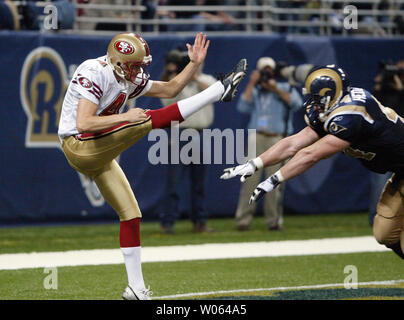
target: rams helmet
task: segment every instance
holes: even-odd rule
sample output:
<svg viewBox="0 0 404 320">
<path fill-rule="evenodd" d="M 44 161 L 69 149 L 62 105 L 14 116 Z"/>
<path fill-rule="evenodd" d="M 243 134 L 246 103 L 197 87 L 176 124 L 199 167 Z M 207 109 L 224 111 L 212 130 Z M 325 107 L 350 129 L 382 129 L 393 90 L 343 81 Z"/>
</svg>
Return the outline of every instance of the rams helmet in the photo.
<svg viewBox="0 0 404 320">
<path fill-rule="evenodd" d="M 340 68 L 338 68 L 334 65 L 328 65 L 315 68 L 308 74 L 305 80 L 303 90 L 302 90 L 306 100 L 304 104 L 306 107 L 309 106 L 319 110 L 319 120 L 324 121 L 329 113 L 337 106 L 343 96 L 347 94 L 350 89 L 349 84 L 349 80 L 345 72 Z"/>
<path fill-rule="evenodd" d="M 137 84 L 137 76 L 139 72 L 143 71 L 144 67 L 150 65 L 152 61 L 148 44 L 142 37 L 135 33 L 122 33 L 115 36 L 109 43 L 107 51 L 107 59 L 108 63 L 116 73 L 120 77 Z"/>
</svg>

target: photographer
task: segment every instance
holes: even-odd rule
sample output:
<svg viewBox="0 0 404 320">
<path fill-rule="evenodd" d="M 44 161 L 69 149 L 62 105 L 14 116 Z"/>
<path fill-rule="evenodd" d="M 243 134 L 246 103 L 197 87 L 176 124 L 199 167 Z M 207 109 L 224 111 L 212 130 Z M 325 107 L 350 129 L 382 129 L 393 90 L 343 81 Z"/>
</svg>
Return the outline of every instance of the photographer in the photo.
<svg viewBox="0 0 404 320">
<path fill-rule="evenodd" d="M 168 81 L 173 78 L 174 78 L 173 74 L 177 74 L 181 72 L 189 62 L 189 58 L 187 54 L 187 52 L 178 50 L 176 49 L 177 50 L 172 50 L 170 51 L 166 54 L 165 65 L 161 79 L 163 81 Z"/>
<path fill-rule="evenodd" d="M 397 112 L 397 115 L 404 116 L 404 59 L 395 64 L 382 61 L 379 63 L 381 70 L 374 80 L 374 85 L 372 93 L 381 103 L 383 105 L 392 109 Z M 376 214 L 377 205 L 379 198 L 379 196 L 383 189 L 385 184 L 390 177 L 392 173 L 380 174 L 371 172 L 370 177 L 370 183 L 371 187 L 369 209 L 369 224 L 373 226 L 373 221 Z"/>
<path fill-rule="evenodd" d="M 190 194 L 190 201 L 191 207 L 190 214 L 190 218 L 193 224 L 193 231 L 198 233 L 205 232 L 213 232 L 214 230 L 207 226 L 208 215 L 205 208 L 205 180 L 206 168 L 203 162 L 203 148 L 200 148 L 200 159 L 199 163 L 182 164 L 180 160 L 180 164 L 169 164 L 165 197 L 163 200 L 163 211 L 160 216 L 160 220 L 163 233 L 170 234 L 174 233 L 174 225 L 179 216 L 179 204 L 181 195 L 177 189 L 179 185 L 184 184 L 184 179 L 189 175 L 191 191 Z M 213 76 L 202 73 L 202 66 L 194 77 L 175 98 L 169 99 L 161 99 L 164 106 L 170 105 L 176 101 L 190 97 L 202 91 L 217 81 Z M 188 128 L 195 129 L 198 134 L 199 141 L 202 143 L 202 130 L 210 127 L 214 119 L 214 106 L 211 104 L 206 106 L 188 118 L 179 125 L 180 130 Z M 182 71 L 189 62 L 188 51 L 171 50 L 166 56 L 166 64 L 162 76 L 162 81 L 169 81 Z M 189 141 L 175 141 L 170 139 L 168 152 L 171 154 L 171 148 L 174 148 L 174 144 L 181 143 L 176 148 L 178 150 Z"/>
<path fill-rule="evenodd" d="M 301 107 L 302 103 L 301 97 L 295 88 L 291 86 L 288 82 L 279 82 L 279 68 L 271 57 L 263 57 L 258 60 L 256 70 L 252 71 L 249 81 L 244 92 L 238 101 L 237 108 L 239 112 L 243 113 L 250 114 L 250 120 L 248 125 L 248 129 L 255 129 L 257 134 L 248 136 L 248 144 L 256 143 L 256 153 L 260 154 L 279 141 L 285 136 L 292 132 L 292 112 Z M 249 200 L 250 196 L 260 179 L 263 172 L 252 176 L 242 184 L 236 215 L 236 222 L 239 231 L 248 230 L 255 211 L 255 204 L 249 205 Z M 267 195 L 264 204 L 264 213 L 266 222 L 269 230 L 281 230 L 283 225 L 282 191 L 279 187 L 277 190 Z M 279 167 L 268 167 L 265 172 L 266 176 L 270 176 L 280 168 L 280 164 Z"/>
<path fill-rule="evenodd" d="M 404 60 L 400 60 L 395 64 L 390 63 L 380 62 L 381 72 L 375 77 L 374 81 L 374 85 L 372 94 L 384 105 L 393 109 L 401 116 L 404 116 Z"/>
</svg>

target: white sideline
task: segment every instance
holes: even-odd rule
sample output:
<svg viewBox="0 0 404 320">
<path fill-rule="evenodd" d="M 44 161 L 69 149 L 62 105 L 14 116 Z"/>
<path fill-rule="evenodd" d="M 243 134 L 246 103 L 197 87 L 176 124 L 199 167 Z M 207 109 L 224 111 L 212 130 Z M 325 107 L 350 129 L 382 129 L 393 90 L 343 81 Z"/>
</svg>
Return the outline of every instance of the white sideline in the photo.
<svg viewBox="0 0 404 320">
<path fill-rule="evenodd" d="M 176 246 L 148 247 L 142 248 L 142 259 L 143 263 L 150 262 L 221 259 L 261 257 L 272 257 L 346 253 L 388 251 L 390 250 L 377 243 L 373 237 L 337 238 L 262 242 L 224 243 Z M 94 250 L 83 250 L 52 252 L 43 252 L 0 254 L 0 270 L 13 270 L 17 269 L 55 267 L 113 264 L 123 264 L 123 257 L 120 249 L 96 249 Z"/>
<path fill-rule="evenodd" d="M 223 259 L 261 257 L 295 256 L 308 255 L 335 254 L 363 252 L 377 252 L 390 251 L 385 247 L 379 244 L 370 236 L 362 237 L 336 238 L 302 240 L 261 242 L 212 244 L 148 247 L 142 247 L 142 263 L 194 260 Z M 41 252 L 6 254 L 0 254 L 0 270 L 13 270 L 17 269 L 74 266 L 116 264 L 124 263 L 120 249 L 96 249 L 94 250 L 84 250 L 53 252 Z"/>
</svg>

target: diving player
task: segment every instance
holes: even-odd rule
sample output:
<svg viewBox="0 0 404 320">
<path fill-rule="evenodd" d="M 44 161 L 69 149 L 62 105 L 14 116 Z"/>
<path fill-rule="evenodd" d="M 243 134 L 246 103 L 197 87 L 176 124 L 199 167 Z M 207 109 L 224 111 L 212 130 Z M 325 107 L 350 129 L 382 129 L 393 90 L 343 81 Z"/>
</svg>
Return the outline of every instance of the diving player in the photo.
<svg viewBox="0 0 404 320">
<path fill-rule="evenodd" d="M 267 192 L 274 190 L 279 184 L 301 174 L 322 160 L 342 151 L 347 155 L 359 159 L 364 166 L 370 170 L 378 173 L 393 172 L 393 176 L 386 184 L 379 201 L 373 227 L 374 236 L 378 242 L 393 250 L 397 255 L 404 259 L 404 119 L 397 115 L 393 109 L 384 106 L 368 92 L 361 88 L 350 87 L 348 78 L 344 71 L 334 65 L 315 68 L 307 77 L 303 88 L 306 127 L 296 134 L 283 139 L 256 158 L 236 167 L 225 169 L 221 179 L 228 179 L 239 175 L 243 181 L 254 173 L 259 168 L 276 164 L 292 157 L 280 170 L 259 184 L 251 196 L 250 202 L 257 201 Z"/>
</svg>

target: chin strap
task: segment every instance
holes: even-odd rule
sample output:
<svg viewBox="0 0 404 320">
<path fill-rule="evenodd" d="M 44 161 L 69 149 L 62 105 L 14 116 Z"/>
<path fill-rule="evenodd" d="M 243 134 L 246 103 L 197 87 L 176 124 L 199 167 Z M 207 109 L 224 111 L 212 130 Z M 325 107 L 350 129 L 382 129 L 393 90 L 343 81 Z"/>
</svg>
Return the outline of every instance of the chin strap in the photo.
<svg viewBox="0 0 404 320">
<path fill-rule="evenodd" d="M 331 111 L 331 108 L 329 108 L 329 105 L 331 98 L 332 97 L 328 96 L 326 98 L 326 102 L 324 104 L 324 112 L 320 112 L 319 115 L 319 120 L 322 122 L 324 122 L 326 119 L 328 115 Z"/>
<path fill-rule="evenodd" d="M 343 94 L 342 90 L 339 96 L 338 96 L 336 100 L 332 106 L 329 106 L 331 98 L 332 97 L 328 96 L 327 95 L 324 110 L 324 112 L 319 113 L 319 118 L 321 122 L 327 121 L 326 120 L 328 116 L 338 105 L 343 95 Z"/>
<path fill-rule="evenodd" d="M 148 66 L 151 65 L 152 61 L 152 55 L 148 54 L 150 55 L 145 56 L 143 60 L 143 64 L 144 66 Z"/>
</svg>

